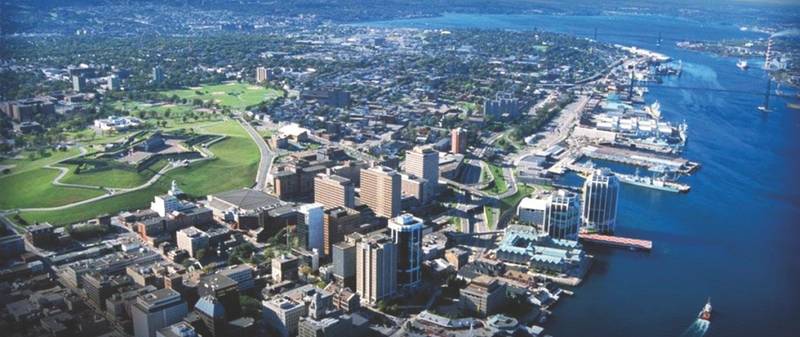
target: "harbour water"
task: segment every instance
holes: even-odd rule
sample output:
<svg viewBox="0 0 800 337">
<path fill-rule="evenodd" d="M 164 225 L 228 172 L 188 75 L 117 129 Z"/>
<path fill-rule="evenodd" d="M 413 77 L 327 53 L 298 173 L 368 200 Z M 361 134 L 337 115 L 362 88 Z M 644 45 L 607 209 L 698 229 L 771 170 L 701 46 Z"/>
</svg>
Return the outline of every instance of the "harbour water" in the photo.
<svg viewBox="0 0 800 337">
<path fill-rule="evenodd" d="M 558 304 L 551 319 L 545 324 L 546 333 L 558 336 L 796 336 L 800 328 L 800 259 L 797 248 L 800 244 L 800 112 L 785 107 L 789 99 L 771 98 L 771 112 L 763 113 L 755 108 L 762 104 L 766 78 L 760 60 L 749 60 L 751 68 L 744 72 L 736 67 L 737 60 L 678 49 L 674 42 L 686 38 L 701 40 L 744 37 L 767 37 L 762 34 L 741 31 L 734 26 L 659 16 L 592 16 L 474 15 L 448 14 L 441 17 L 367 23 L 379 27 L 534 29 L 567 33 L 590 37 L 598 28 L 598 40 L 654 50 L 683 61 L 683 76 L 666 79 L 661 86 L 734 90 L 748 93 L 651 87 L 646 102 L 660 101 L 665 120 L 679 121 L 686 120 L 689 126 L 689 141 L 683 156 L 704 166 L 697 173 L 681 180 L 693 187 L 688 194 L 669 193 L 622 185 L 618 232 L 622 236 L 654 240 L 654 249 L 648 253 L 611 249 L 591 249 L 596 259 L 589 276 L 570 298 Z M 714 304 L 714 317 L 710 325 L 698 323 L 695 318 L 709 296 Z M 655 45 L 660 32 L 664 38 L 662 46 Z"/>
</svg>

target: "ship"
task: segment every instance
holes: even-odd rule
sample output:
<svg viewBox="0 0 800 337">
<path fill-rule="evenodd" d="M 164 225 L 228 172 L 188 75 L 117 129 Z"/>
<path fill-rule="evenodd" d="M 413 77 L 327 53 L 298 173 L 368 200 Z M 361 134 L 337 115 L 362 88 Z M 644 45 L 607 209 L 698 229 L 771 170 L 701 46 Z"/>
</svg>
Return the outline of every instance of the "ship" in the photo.
<svg viewBox="0 0 800 337">
<path fill-rule="evenodd" d="M 637 173 L 633 175 L 625 174 L 616 174 L 622 183 L 658 190 L 677 193 L 685 193 L 690 190 L 690 186 L 671 181 L 669 181 L 663 177 L 659 177 L 654 175 L 652 177 L 648 176 L 640 176 L 637 169 Z"/>
<path fill-rule="evenodd" d="M 703 308 L 698 314 L 698 318 L 702 320 L 709 321 L 711 320 L 712 307 L 710 303 L 710 297 L 707 302 Z"/>
<path fill-rule="evenodd" d="M 658 121 L 661 117 L 661 113 L 660 104 L 657 100 L 654 103 L 644 108 L 645 112 L 649 115 L 654 119 Z"/>
<path fill-rule="evenodd" d="M 743 60 L 739 60 L 736 65 L 739 69 L 744 70 L 746 70 L 748 67 L 748 63 L 747 61 L 742 59 Z"/>
</svg>

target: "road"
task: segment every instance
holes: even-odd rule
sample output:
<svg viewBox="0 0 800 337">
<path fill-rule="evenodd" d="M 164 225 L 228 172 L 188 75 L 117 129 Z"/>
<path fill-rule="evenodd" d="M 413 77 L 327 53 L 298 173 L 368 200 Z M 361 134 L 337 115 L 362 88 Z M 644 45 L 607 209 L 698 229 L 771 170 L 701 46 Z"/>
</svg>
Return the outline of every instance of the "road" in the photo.
<svg viewBox="0 0 800 337">
<path fill-rule="evenodd" d="M 251 125 L 240 117 L 236 119 L 248 133 L 253 140 L 257 145 L 259 147 L 260 155 L 259 165 L 254 188 L 255 190 L 264 191 L 267 186 L 267 178 L 269 175 L 274 159 L 274 157 L 266 142 L 256 129 Z"/>
</svg>

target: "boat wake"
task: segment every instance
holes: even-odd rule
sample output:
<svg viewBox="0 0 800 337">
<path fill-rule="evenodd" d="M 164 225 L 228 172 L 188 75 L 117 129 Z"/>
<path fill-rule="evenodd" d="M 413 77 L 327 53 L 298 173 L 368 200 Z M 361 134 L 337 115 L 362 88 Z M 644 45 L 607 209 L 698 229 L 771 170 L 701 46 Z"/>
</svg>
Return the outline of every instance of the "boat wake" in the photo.
<svg viewBox="0 0 800 337">
<path fill-rule="evenodd" d="M 701 337 L 705 335 L 708 330 L 710 326 L 710 322 L 706 320 L 701 319 L 697 319 L 679 336 L 684 337 Z"/>
</svg>

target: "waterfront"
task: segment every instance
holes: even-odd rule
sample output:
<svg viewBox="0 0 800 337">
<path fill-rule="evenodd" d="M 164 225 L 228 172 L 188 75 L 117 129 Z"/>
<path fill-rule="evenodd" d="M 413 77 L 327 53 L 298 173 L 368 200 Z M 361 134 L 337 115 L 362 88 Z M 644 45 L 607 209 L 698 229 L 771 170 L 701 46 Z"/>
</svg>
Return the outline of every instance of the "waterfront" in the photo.
<svg viewBox="0 0 800 337">
<path fill-rule="evenodd" d="M 679 336 L 691 325 L 707 297 L 711 296 L 715 309 L 715 316 L 706 336 L 792 336 L 800 327 L 794 316 L 800 311 L 800 260 L 794 256 L 800 231 L 794 219 L 800 218 L 800 183 L 794 174 L 800 170 L 796 156 L 800 153 L 800 112 L 786 108 L 787 99 L 772 98 L 772 112 L 765 114 L 755 110 L 761 103 L 766 78 L 763 71 L 754 67 L 745 72 L 735 67 L 737 60 L 677 49 L 673 43 L 682 38 L 706 39 L 767 36 L 738 30 L 735 26 L 707 24 L 688 20 L 648 16 L 482 16 L 449 14 L 442 17 L 374 23 L 369 24 L 384 27 L 538 29 L 591 36 L 596 26 L 601 41 L 632 45 L 661 52 L 683 61 L 683 75 L 679 78 L 667 78 L 662 85 L 746 91 L 753 94 L 651 87 L 646 102 L 661 101 L 664 119 L 675 121 L 686 120 L 689 126 L 689 142 L 683 156 L 704 166 L 699 172 L 682 180 L 693 187 L 689 194 L 667 193 L 627 186 L 622 187 L 618 232 L 622 236 L 654 240 L 653 252 L 643 253 L 612 249 L 592 249 L 596 259 L 591 273 L 572 298 L 559 303 L 545 331 L 555 336 Z M 656 46 L 656 36 L 662 32 L 666 40 L 661 47 Z M 751 64 L 760 65 L 759 60 L 751 60 Z"/>
</svg>

